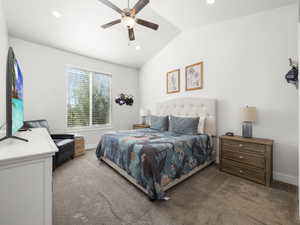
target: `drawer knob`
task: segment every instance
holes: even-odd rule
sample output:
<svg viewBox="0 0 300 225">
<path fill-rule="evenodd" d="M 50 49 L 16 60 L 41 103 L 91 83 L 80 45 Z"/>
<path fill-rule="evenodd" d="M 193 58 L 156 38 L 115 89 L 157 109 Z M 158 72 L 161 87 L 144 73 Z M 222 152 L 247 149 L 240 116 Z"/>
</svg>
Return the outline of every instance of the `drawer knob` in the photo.
<svg viewBox="0 0 300 225">
<path fill-rule="evenodd" d="M 239 156 L 240 160 L 241 159 L 245 158 L 243 156 Z"/>
<path fill-rule="evenodd" d="M 243 147 L 243 144 L 240 144 L 239 147 Z"/>
<path fill-rule="evenodd" d="M 243 172 L 243 170 L 238 171 L 242 174 Z"/>
</svg>

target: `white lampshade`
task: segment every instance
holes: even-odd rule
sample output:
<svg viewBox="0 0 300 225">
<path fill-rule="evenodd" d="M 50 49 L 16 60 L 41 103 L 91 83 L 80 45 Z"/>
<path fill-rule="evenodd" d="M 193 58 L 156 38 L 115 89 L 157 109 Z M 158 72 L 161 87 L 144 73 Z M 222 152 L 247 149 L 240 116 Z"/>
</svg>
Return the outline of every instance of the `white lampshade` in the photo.
<svg viewBox="0 0 300 225">
<path fill-rule="evenodd" d="M 151 110 L 147 109 L 142 108 L 141 110 L 140 108 L 140 115 L 141 117 L 150 115 L 150 111 Z"/>
<path fill-rule="evenodd" d="M 246 106 L 241 108 L 241 117 L 243 122 L 255 122 L 256 120 L 256 107 L 255 107 Z"/>
</svg>

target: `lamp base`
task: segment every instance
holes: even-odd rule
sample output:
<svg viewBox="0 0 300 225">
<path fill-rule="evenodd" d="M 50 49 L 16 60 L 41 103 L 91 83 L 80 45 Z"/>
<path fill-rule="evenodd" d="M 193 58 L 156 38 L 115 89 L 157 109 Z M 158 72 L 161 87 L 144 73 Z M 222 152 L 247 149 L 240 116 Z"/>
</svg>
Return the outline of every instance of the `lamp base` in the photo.
<svg viewBox="0 0 300 225">
<path fill-rule="evenodd" d="M 146 125 L 146 116 L 142 116 L 142 124 L 145 125 Z"/>
<path fill-rule="evenodd" d="M 245 138 L 252 138 L 252 122 L 243 122 L 242 131 L 242 136 Z"/>
</svg>

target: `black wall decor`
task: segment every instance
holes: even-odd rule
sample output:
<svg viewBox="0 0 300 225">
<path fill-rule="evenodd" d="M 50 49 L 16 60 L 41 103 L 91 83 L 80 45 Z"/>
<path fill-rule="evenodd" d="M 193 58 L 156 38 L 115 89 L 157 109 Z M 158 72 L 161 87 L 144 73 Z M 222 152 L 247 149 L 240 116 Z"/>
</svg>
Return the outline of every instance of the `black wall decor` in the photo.
<svg viewBox="0 0 300 225">
<path fill-rule="evenodd" d="M 131 95 L 121 94 L 115 98 L 115 102 L 120 105 L 122 105 L 120 106 L 127 104 L 125 105 L 132 106 L 134 102 L 134 97 Z"/>
<path fill-rule="evenodd" d="M 296 87 L 297 90 L 298 88 L 298 64 L 297 62 L 293 62 L 292 59 L 289 59 L 290 65 L 292 68 L 286 75 L 285 77 L 288 83 L 294 84 Z"/>
</svg>

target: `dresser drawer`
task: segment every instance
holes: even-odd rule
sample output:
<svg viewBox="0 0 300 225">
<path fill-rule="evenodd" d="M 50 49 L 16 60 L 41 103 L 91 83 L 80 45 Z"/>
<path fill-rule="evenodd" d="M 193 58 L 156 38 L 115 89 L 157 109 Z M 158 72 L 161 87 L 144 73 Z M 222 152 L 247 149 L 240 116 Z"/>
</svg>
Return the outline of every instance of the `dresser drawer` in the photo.
<svg viewBox="0 0 300 225">
<path fill-rule="evenodd" d="M 262 156 L 264 156 L 265 150 L 265 145 L 253 143 L 248 143 L 244 142 L 227 140 L 223 140 L 222 145 L 223 151 L 229 150 L 232 151 L 245 153 L 252 154 L 258 154 Z"/>
<path fill-rule="evenodd" d="M 226 150 L 225 152 L 224 150 L 222 157 L 226 159 L 228 159 L 252 166 L 263 169 L 265 169 L 265 158 L 262 156 L 252 154 L 248 154 L 241 152 L 236 152 L 228 150 Z"/>
<path fill-rule="evenodd" d="M 223 159 L 222 162 L 222 171 L 226 172 L 254 181 L 258 183 L 265 184 L 265 171 L 261 169 L 256 169 L 248 167 L 243 164 L 229 160 L 225 159 Z"/>
</svg>

